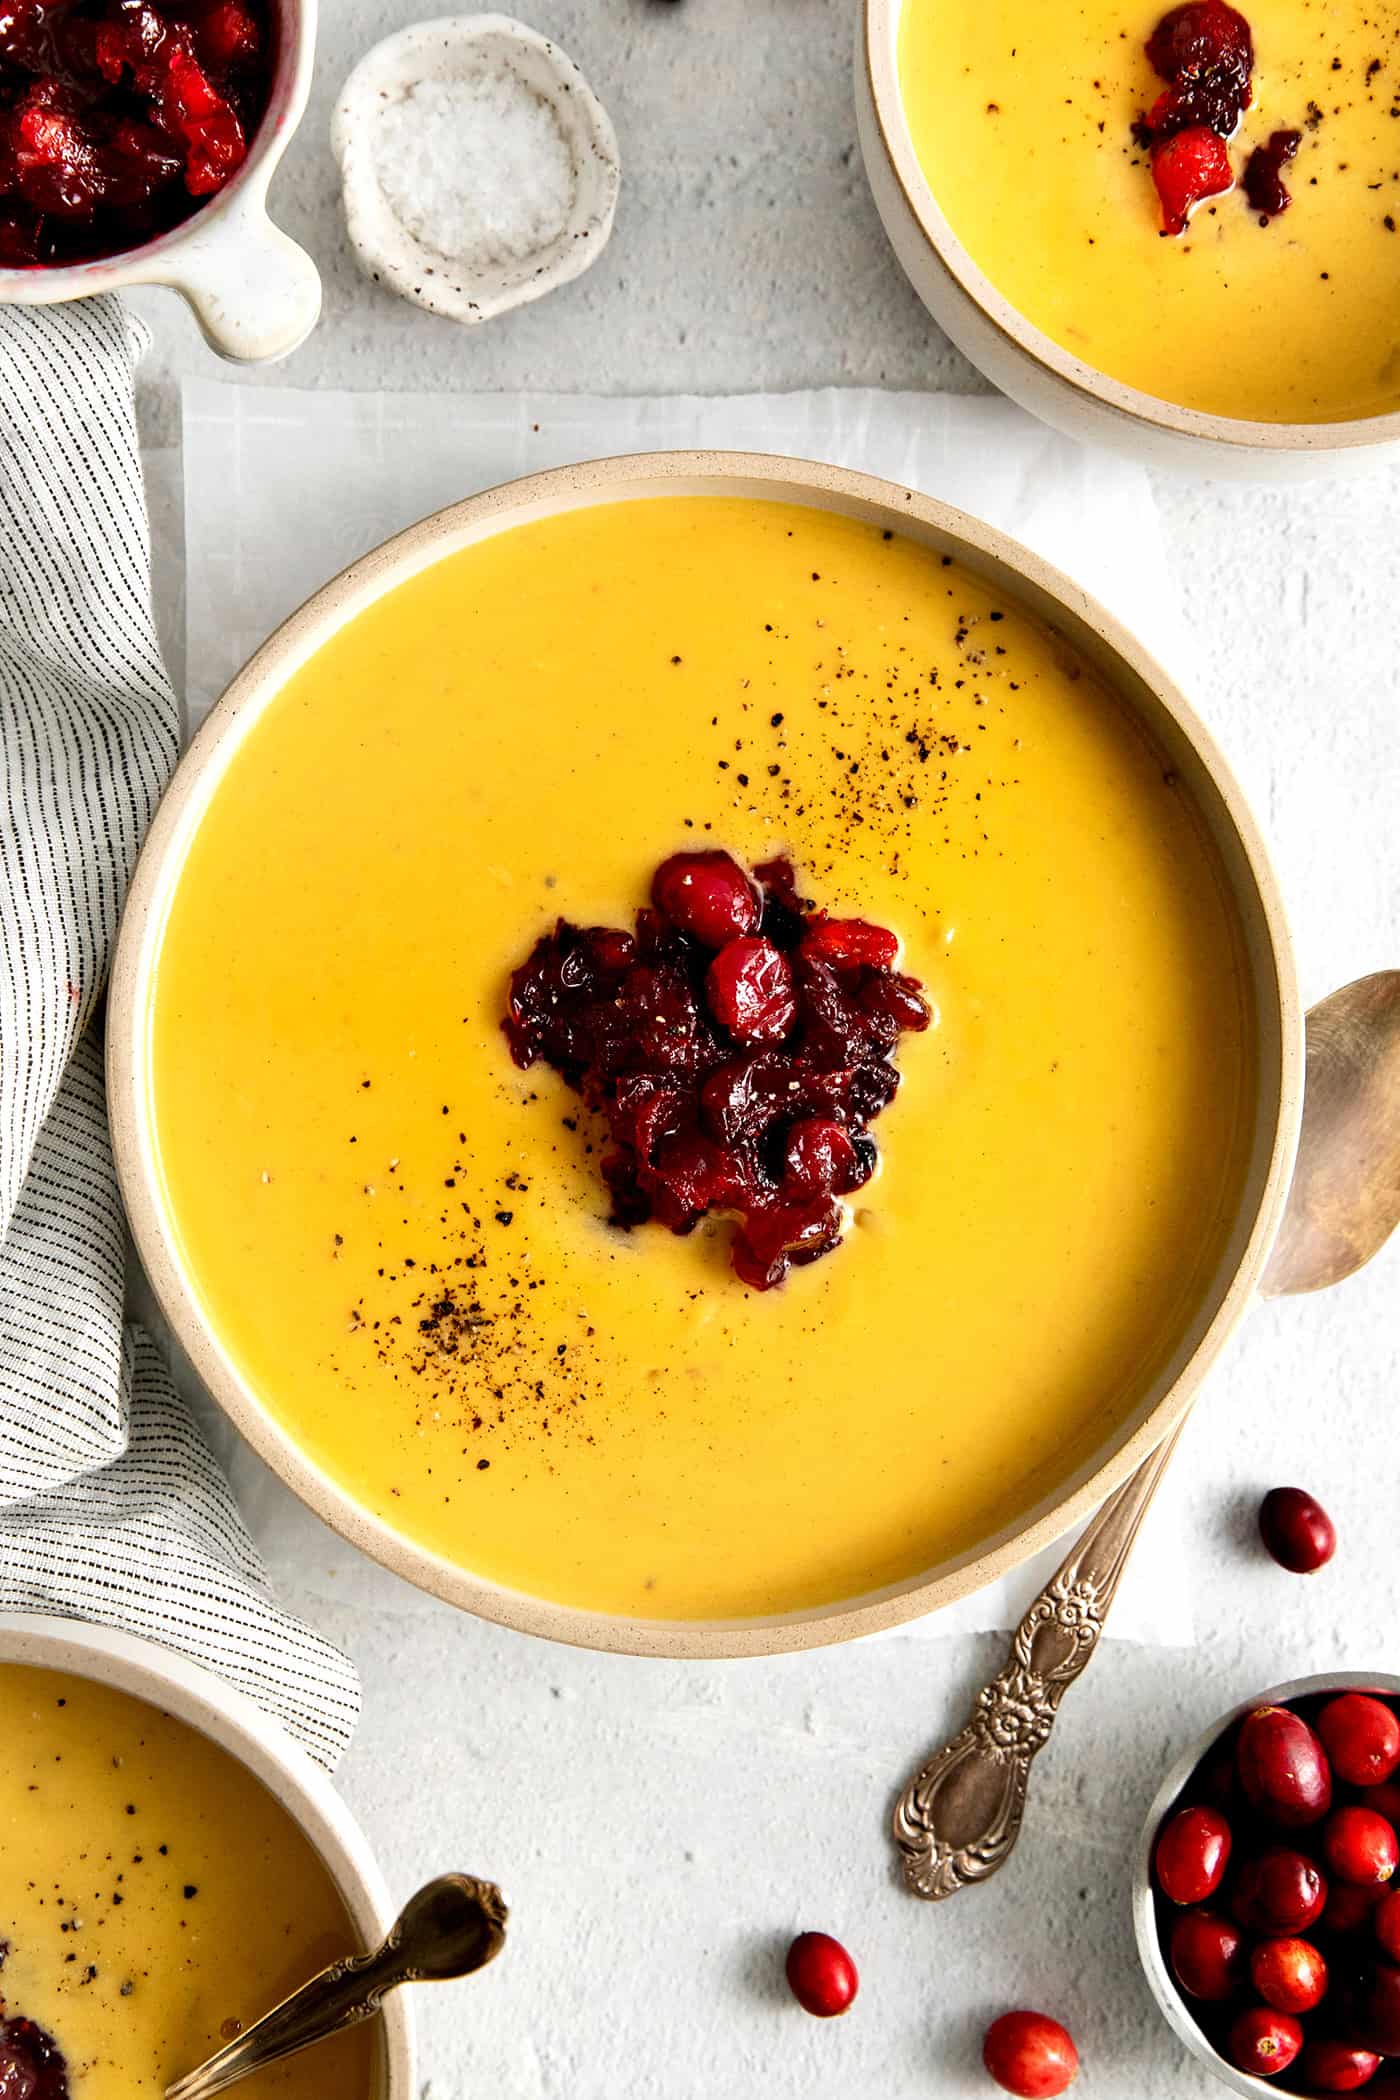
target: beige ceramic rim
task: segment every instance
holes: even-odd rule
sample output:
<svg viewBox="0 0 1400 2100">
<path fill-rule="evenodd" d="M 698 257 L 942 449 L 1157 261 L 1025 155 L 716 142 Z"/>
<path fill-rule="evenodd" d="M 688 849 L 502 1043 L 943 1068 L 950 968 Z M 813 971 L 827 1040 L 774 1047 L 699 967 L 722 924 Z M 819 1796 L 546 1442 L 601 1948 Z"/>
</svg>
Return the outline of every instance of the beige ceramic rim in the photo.
<svg viewBox="0 0 1400 2100">
<path fill-rule="evenodd" d="M 324 1771 L 296 1744 L 276 1720 L 223 1680 L 178 1653 L 118 1629 L 48 1615 L 2 1612 L 0 1616 L 0 1665 L 23 1665 L 65 1672 L 116 1689 L 168 1713 L 216 1743 L 264 1785 L 306 1836 L 327 1870 L 365 1948 L 379 1944 L 397 1913 L 367 1842 Z M 379 2088 L 385 2100 L 413 2100 L 417 2090 L 413 2028 L 407 1992 L 387 1997 L 381 2014 Z"/>
<path fill-rule="evenodd" d="M 1296 454 L 1357 450 L 1400 442 L 1400 412 L 1345 422 L 1282 424 L 1228 418 L 1191 410 L 1132 388 L 1079 360 L 1030 323 L 992 284 L 954 233 L 923 172 L 904 113 L 897 71 L 897 32 L 903 0 L 863 0 L 863 61 L 876 127 L 897 186 L 926 243 L 930 258 L 1004 339 L 1054 378 L 1116 415 L 1176 436 L 1205 440 L 1245 452 Z"/>
<path fill-rule="evenodd" d="M 1254 1293 L 1276 1231 L 1289 1181 L 1301 1109 L 1302 1023 L 1281 899 L 1258 830 L 1221 754 L 1177 687 L 1121 626 L 1071 581 L 1003 535 L 961 512 L 891 483 L 828 466 L 748 454 L 679 452 L 600 461 L 534 476 L 476 496 L 405 531 L 345 570 L 275 633 L 234 681 L 201 729 L 160 806 L 138 863 L 120 932 L 109 1000 L 107 1074 L 116 1163 L 136 1242 L 162 1308 L 205 1383 L 255 1450 L 319 1516 L 370 1556 L 437 1596 L 494 1621 L 573 1645 L 652 1656 L 703 1658 L 763 1655 L 827 1644 L 911 1621 L 984 1584 L 1046 1545 L 1100 1504 L 1176 1425 Z M 893 528 L 959 561 L 1045 618 L 1124 695 L 1193 796 L 1217 844 L 1248 945 L 1259 1047 L 1259 1103 L 1252 1153 L 1239 1217 L 1205 1301 L 1160 1376 L 1107 1446 L 1018 1520 L 972 1550 L 892 1588 L 800 1613 L 757 1619 L 676 1622 L 586 1612 L 505 1589 L 408 1541 L 365 1510 L 299 1449 L 222 1351 L 182 1267 L 162 1204 L 149 1101 L 147 1029 L 151 975 L 175 879 L 207 802 L 249 727 L 294 671 L 372 600 L 440 559 L 507 527 L 592 504 L 668 494 L 724 494 L 795 503 Z"/>
</svg>

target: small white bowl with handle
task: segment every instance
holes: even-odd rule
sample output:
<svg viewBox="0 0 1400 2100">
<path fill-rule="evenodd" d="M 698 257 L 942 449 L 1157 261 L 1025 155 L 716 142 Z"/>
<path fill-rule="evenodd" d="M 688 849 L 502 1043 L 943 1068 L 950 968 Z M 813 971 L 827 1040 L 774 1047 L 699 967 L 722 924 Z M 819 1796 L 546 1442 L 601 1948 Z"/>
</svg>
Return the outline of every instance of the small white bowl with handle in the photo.
<svg viewBox="0 0 1400 2100">
<path fill-rule="evenodd" d="M 269 183 L 303 115 L 311 82 L 316 32 L 316 0 L 271 0 L 278 47 L 266 110 L 250 141 L 246 159 L 230 181 L 180 225 L 136 247 L 78 264 L 0 269 L 0 303 L 48 305 L 145 284 L 170 286 L 187 300 L 208 343 L 220 356 L 242 363 L 274 361 L 290 354 L 308 337 L 320 313 L 321 283 L 314 262 L 267 215 Z"/>
</svg>

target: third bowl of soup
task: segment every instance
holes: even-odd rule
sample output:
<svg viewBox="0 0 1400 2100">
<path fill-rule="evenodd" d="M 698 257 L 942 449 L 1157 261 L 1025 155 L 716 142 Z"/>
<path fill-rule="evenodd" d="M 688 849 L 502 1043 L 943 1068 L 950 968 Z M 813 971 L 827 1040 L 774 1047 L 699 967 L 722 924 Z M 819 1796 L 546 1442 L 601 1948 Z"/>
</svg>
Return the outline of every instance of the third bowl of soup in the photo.
<svg viewBox="0 0 1400 2100">
<path fill-rule="evenodd" d="M 174 1326 L 238 1427 L 317 1510 L 386 1563 L 464 1606 L 555 1637 L 652 1653 L 758 1652 L 841 1637 L 929 1610 L 1053 1538 L 1166 1433 L 1249 1296 L 1276 1222 L 1296 1131 L 1300 1032 L 1286 937 L 1259 840 L 1222 760 L 1162 672 L 1072 586 L 996 533 L 905 490 L 821 467 L 735 456 L 664 455 L 549 474 L 458 506 L 399 538 L 331 585 L 262 650 L 204 727 L 157 819 L 129 902 L 113 989 L 108 1055 L 120 1169 L 140 1246 Z"/>
<path fill-rule="evenodd" d="M 1143 0 L 864 0 L 856 61 L 858 108 L 867 169 L 886 230 L 916 289 L 952 338 L 1000 387 L 1061 428 L 1155 461 L 1192 465 L 1206 472 L 1281 478 L 1392 457 L 1400 438 L 1400 186 L 1393 112 L 1400 93 L 1400 28 L 1362 0 L 1191 1 L 1168 9 Z"/>
</svg>

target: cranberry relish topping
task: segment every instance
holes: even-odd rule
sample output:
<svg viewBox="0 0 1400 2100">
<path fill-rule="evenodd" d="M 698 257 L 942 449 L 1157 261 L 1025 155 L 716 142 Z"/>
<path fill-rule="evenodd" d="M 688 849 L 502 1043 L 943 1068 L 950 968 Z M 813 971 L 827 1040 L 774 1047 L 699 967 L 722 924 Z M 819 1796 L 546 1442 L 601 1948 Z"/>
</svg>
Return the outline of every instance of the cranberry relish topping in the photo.
<svg viewBox="0 0 1400 2100">
<path fill-rule="evenodd" d="M 4 2001 L 0 1998 L 0 2100 L 69 2100 L 69 2087 L 66 2063 L 50 2036 L 28 2018 L 5 2018 Z"/>
<path fill-rule="evenodd" d="M 67 263 L 123 251 L 175 226 L 228 181 L 246 158 L 247 142 L 265 107 L 273 53 L 266 0 L 0 0 L 0 267 Z"/>
<path fill-rule="evenodd" d="M 1224 0 L 1189 0 L 1165 13 L 1146 44 L 1147 55 L 1156 73 L 1169 84 L 1134 130 L 1140 144 L 1149 149 L 1153 177 L 1162 209 L 1162 232 L 1170 237 L 1184 232 L 1195 206 L 1234 187 L 1235 176 L 1227 146 L 1253 99 L 1254 46 L 1249 22 Z M 1299 132 L 1278 131 L 1249 158 L 1244 179 L 1245 195 L 1263 223 L 1287 208 L 1291 199 L 1281 180 L 1281 167 L 1298 151 Z"/>
<path fill-rule="evenodd" d="M 895 971 L 899 943 L 892 932 L 859 919 L 835 920 L 798 897 L 791 863 L 773 860 L 748 874 L 724 851 L 674 855 L 655 871 L 651 908 L 638 912 L 635 932 L 558 923 L 513 975 L 504 1029 L 519 1067 L 544 1059 L 607 1121 L 615 1149 L 601 1160 L 616 1224 L 631 1226 L 653 1219 L 677 1233 L 688 1233 L 708 1211 L 737 1215 L 731 1263 L 745 1284 L 764 1291 L 837 1246 L 846 1222 L 839 1198 L 868 1182 L 879 1158 L 867 1127 L 893 1097 L 900 1079 L 891 1059 L 901 1033 L 927 1029 L 932 1015 L 916 981 Z"/>
</svg>

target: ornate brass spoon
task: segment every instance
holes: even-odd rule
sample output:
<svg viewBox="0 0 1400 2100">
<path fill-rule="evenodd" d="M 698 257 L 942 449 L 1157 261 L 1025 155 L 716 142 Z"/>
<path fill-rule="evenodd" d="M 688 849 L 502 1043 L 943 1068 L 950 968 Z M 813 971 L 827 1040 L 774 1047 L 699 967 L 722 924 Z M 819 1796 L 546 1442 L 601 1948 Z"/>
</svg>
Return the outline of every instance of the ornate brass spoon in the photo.
<svg viewBox="0 0 1400 2100">
<path fill-rule="evenodd" d="M 301 2050 L 376 2013 L 386 1993 L 406 1982 L 449 1980 L 470 1974 L 492 1961 L 504 1945 L 508 1910 L 495 1885 L 452 1873 L 430 1882 L 409 1901 L 378 1951 L 342 1960 L 314 1977 L 199 2068 L 166 2087 L 166 2100 L 205 2100 L 270 2063 Z"/>
<path fill-rule="evenodd" d="M 940 1900 L 997 1872 L 1019 1835 L 1031 1763 L 1050 1735 L 1062 1698 L 1092 1657 L 1137 1533 L 1181 1434 L 1180 1425 L 1103 1507 L 1019 1623 L 1005 1668 L 978 1694 L 968 1723 L 909 1782 L 895 1806 L 893 1827 L 909 1888 L 924 1899 Z M 1307 1015 L 1305 1096 L 1299 1147 L 1284 1218 L 1260 1288 L 1265 1297 L 1313 1291 L 1341 1281 L 1372 1259 L 1400 1221 L 1400 970 L 1360 978 L 1325 999 Z"/>
</svg>

